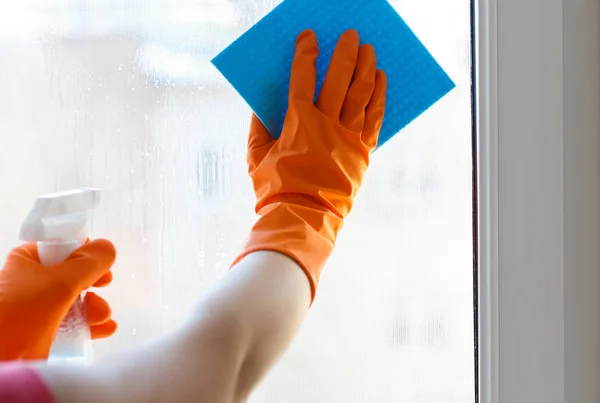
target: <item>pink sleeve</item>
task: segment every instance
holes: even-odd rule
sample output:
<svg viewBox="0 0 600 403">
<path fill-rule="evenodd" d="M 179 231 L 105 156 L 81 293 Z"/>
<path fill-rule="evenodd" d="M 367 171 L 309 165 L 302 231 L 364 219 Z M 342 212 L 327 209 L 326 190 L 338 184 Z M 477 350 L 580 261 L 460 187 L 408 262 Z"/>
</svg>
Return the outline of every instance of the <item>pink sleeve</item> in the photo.
<svg viewBox="0 0 600 403">
<path fill-rule="evenodd" d="M 21 403 L 53 403 L 53 399 L 48 388 L 34 369 L 25 365 L 15 364 L 4 364 L 0 363 L 0 402 Z"/>
</svg>

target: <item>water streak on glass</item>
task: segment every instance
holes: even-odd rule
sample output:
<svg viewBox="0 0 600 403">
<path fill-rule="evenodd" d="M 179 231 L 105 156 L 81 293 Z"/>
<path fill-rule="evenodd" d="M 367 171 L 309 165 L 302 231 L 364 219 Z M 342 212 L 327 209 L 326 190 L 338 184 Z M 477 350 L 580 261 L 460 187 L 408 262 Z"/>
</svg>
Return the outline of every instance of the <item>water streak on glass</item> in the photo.
<svg viewBox="0 0 600 403">
<path fill-rule="evenodd" d="M 120 250 L 113 285 L 98 292 L 110 301 L 120 328 L 115 337 L 94 344 L 96 358 L 150 340 L 182 322 L 199 294 L 225 274 L 254 219 L 252 187 L 246 173 L 245 149 L 250 110 L 208 62 L 222 48 L 274 7 L 278 1 L 206 0 L 137 1 L 127 0 L 31 0 L 0 2 L 0 187 L 3 191 L 0 213 L 0 254 L 5 254 L 16 244 L 19 225 L 37 194 L 85 186 L 100 187 L 106 191 L 103 203 L 94 213 L 91 233 L 112 239 Z M 318 297 L 292 348 L 250 400 L 254 403 L 287 402 L 474 403 L 472 195 L 469 0 L 396 0 L 394 5 L 457 84 L 457 88 L 377 153 L 355 207 L 339 239 L 338 246 L 323 275 Z"/>
</svg>

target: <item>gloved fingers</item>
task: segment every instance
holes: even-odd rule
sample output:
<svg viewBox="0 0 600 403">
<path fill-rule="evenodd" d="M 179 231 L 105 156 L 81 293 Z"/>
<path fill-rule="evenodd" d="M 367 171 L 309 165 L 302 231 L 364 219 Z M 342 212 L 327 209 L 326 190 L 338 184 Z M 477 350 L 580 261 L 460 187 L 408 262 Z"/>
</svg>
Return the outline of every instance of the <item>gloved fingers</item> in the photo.
<svg viewBox="0 0 600 403">
<path fill-rule="evenodd" d="M 365 110 L 372 96 L 375 87 L 376 67 L 376 58 L 375 51 L 372 45 L 363 45 L 359 48 L 358 59 L 354 76 L 343 105 L 340 120 L 343 126 L 352 131 L 359 133 L 363 130 L 365 119 Z"/>
<path fill-rule="evenodd" d="M 93 284 L 93 287 L 98 287 L 96 288 L 104 287 L 108 286 L 112 281 L 113 279 L 113 275 L 112 271 L 109 271 L 106 273 L 99 279 Z"/>
<path fill-rule="evenodd" d="M 87 316 L 87 320 L 90 327 L 91 335 L 92 339 L 97 339 L 106 338 L 114 334 L 118 327 L 116 322 L 111 318 L 112 314 L 112 310 L 106 300 L 92 292 L 87 292 L 84 299 L 84 303 L 86 307 Z"/>
<path fill-rule="evenodd" d="M 289 97 L 291 107 L 293 104 L 292 100 L 298 100 L 313 103 L 316 89 L 316 63 L 319 53 L 317 39 L 315 33 L 311 30 L 306 30 L 298 35 L 296 42 L 296 49 L 291 71 Z"/>
<path fill-rule="evenodd" d="M 108 321 L 100 325 L 95 325 L 90 327 L 91 336 L 92 340 L 107 338 L 113 335 L 116 331 L 118 327 L 117 323 L 111 319 Z"/>
<path fill-rule="evenodd" d="M 88 325 L 93 326 L 100 325 L 109 321 L 112 314 L 112 310 L 106 300 L 96 294 L 92 292 L 87 292 L 84 299 L 84 303 L 86 308 Z"/>
<path fill-rule="evenodd" d="M 378 139 L 385 113 L 387 84 L 387 77 L 383 70 L 377 70 L 375 80 L 375 85 L 372 97 L 366 109 L 366 115 L 362 138 L 364 144 L 373 149 L 377 146 Z"/>
<path fill-rule="evenodd" d="M 84 290 L 88 288 L 94 284 L 109 272 L 116 259 L 116 251 L 114 246 L 110 241 L 103 239 L 96 239 L 85 244 L 70 255 L 65 262 L 60 264 L 60 271 L 62 276 L 70 283 L 76 285 L 79 289 Z"/>
<path fill-rule="evenodd" d="M 317 108 L 327 116 L 337 121 L 340 117 L 341 111 L 352 80 L 358 59 L 360 39 L 358 33 L 354 30 L 348 30 L 341 35 L 332 56 L 329 67 L 316 103 Z"/>
<path fill-rule="evenodd" d="M 248 140 L 248 150 L 247 157 L 248 169 L 250 173 L 254 172 L 257 167 L 262 161 L 274 143 L 273 139 L 265 127 L 256 115 L 252 114 Z"/>
</svg>

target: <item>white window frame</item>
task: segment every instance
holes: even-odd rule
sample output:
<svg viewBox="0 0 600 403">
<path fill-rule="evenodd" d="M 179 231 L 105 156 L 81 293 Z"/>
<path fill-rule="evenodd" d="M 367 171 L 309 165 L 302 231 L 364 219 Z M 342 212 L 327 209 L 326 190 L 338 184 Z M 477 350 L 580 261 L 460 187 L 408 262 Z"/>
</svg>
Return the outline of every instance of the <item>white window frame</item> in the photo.
<svg viewBox="0 0 600 403">
<path fill-rule="evenodd" d="M 476 0 L 476 43 L 478 154 L 479 293 L 478 298 L 479 344 L 479 398 L 481 403 L 600 403 L 600 188 L 600 3 L 596 0 Z"/>
</svg>

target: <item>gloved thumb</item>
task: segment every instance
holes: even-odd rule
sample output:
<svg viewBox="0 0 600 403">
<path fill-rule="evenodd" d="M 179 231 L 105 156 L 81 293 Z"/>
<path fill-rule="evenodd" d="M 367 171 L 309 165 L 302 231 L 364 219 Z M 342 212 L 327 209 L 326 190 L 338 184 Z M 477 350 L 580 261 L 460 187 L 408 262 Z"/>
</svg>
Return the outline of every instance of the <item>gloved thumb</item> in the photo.
<svg viewBox="0 0 600 403">
<path fill-rule="evenodd" d="M 248 170 L 251 174 L 262 161 L 267 154 L 274 143 L 273 139 L 265 127 L 256 115 L 253 114 L 251 121 L 248 139 L 248 151 L 247 156 Z"/>
<path fill-rule="evenodd" d="M 63 278 L 70 286 L 75 287 L 80 292 L 92 286 L 110 272 L 110 270 L 116 259 L 116 250 L 112 242 L 105 239 L 96 239 L 85 244 L 70 255 L 62 264 L 58 265 L 57 270 Z"/>
</svg>

